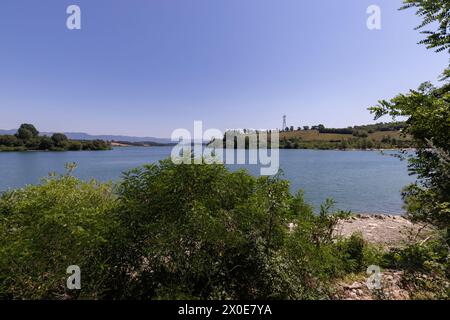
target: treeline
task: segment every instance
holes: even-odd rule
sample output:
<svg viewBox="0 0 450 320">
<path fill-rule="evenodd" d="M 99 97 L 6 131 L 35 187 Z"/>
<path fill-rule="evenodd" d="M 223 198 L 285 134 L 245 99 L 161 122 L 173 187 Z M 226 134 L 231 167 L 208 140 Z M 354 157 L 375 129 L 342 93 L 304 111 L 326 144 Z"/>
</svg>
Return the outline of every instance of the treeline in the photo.
<svg viewBox="0 0 450 320">
<path fill-rule="evenodd" d="M 377 132 L 390 131 L 398 131 L 402 130 L 405 126 L 405 122 L 397 122 L 385 123 L 381 122 L 376 124 L 356 126 L 344 128 L 327 128 L 322 124 L 317 125 L 309 127 L 309 126 L 298 127 L 295 130 L 294 126 L 287 127 L 280 132 L 286 132 L 316 130 L 320 133 L 347 134 L 357 136 L 366 136 L 371 133 Z"/>
<path fill-rule="evenodd" d="M 108 142 L 101 140 L 84 141 L 80 140 L 71 140 L 67 138 L 67 136 L 61 133 L 55 133 L 50 137 L 45 135 L 43 136 L 39 135 L 39 131 L 31 124 L 22 124 L 15 135 L 0 135 L 0 151 L 22 151 L 31 150 L 54 151 L 79 151 L 83 150 L 87 151 L 102 150 L 110 150 L 112 146 Z"/>
</svg>

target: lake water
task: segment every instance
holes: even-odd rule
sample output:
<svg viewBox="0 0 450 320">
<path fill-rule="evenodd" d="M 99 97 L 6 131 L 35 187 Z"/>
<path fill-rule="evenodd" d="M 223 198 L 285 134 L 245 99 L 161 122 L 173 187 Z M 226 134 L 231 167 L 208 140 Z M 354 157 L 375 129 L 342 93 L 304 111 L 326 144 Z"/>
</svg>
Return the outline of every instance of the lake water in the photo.
<svg viewBox="0 0 450 320">
<path fill-rule="evenodd" d="M 333 198 L 336 202 L 338 208 L 361 213 L 378 213 L 399 214 L 403 213 L 400 191 L 406 185 L 415 180 L 407 174 L 407 163 L 389 155 L 384 155 L 377 151 L 327 151 L 305 150 L 280 150 L 280 166 L 284 173 L 284 178 L 290 181 L 292 191 L 304 190 L 306 200 L 317 208 L 328 198 Z M 75 162 L 78 166 L 74 174 L 83 179 L 95 178 L 102 181 L 115 180 L 120 179 L 122 172 L 147 163 L 152 163 L 170 156 L 172 147 L 142 148 L 116 148 L 110 151 L 78 152 L 0 152 L 0 191 L 37 183 L 50 172 L 64 173 L 64 163 Z M 243 166 L 254 175 L 259 174 L 259 168 L 255 166 Z M 229 166 L 233 170 L 242 166 Z"/>
</svg>

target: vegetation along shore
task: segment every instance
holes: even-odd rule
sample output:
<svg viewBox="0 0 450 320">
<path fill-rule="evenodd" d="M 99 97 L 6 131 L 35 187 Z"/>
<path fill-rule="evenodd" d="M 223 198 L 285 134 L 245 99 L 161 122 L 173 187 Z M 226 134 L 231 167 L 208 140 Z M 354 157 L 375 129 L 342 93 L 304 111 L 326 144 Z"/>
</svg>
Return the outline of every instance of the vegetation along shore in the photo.
<svg viewBox="0 0 450 320">
<path fill-rule="evenodd" d="M 61 133 L 54 133 L 51 137 L 44 135 L 40 135 L 38 130 L 31 124 L 22 124 L 15 135 L 0 135 L 0 151 L 78 151 L 111 150 L 111 143 L 101 140 L 93 140 L 89 141 L 79 140 L 71 140 L 67 138 L 67 136 Z"/>
<path fill-rule="evenodd" d="M 281 179 L 279 175 L 256 177 L 243 170 L 231 171 L 221 164 L 175 164 L 170 159 L 128 170 L 115 184 L 81 180 L 73 175 L 74 165 L 68 165 L 66 173 L 50 175 L 39 184 L 4 192 L 0 196 L 0 299 L 141 299 L 145 300 L 184 299 L 198 300 L 329 299 L 450 299 L 450 68 L 446 67 L 437 86 L 428 82 L 369 108 L 376 121 L 385 116 L 394 121 L 400 117 L 407 119 L 400 129 L 384 130 L 392 124 L 379 124 L 372 128 L 331 129 L 322 127 L 283 130 L 280 141 L 283 148 L 369 148 L 368 142 L 379 148 L 415 147 L 408 160 L 408 173 L 416 179 L 401 191 L 406 215 L 400 217 L 355 215 L 335 208 L 332 200 L 326 200 L 316 213 L 304 199 L 302 191 L 292 194 L 289 181 Z M 422 20 L 419 29 L 426 27 L 425 38 L 419 43 L 439 52 L 450 53 L 450 8 L 448 0 L 405 0 L 403 9 L 414 8 Z M 26 150 L 88 150 L 84 143 L 67 140 L 61 134 L 42 138 L 32 125 L 22 125 L 16 136 L 2 137 L 2 147 Z M 82 271 L 82 290 L 67 290 L 67 267 L 76 264 Z M 380 286 L 367 285 L 375 266 L 381 273 Z M 99 143 L 98 149 L 109 148 L 109 143 Z M 215 141 L 221 147 L 224 141 Z"/>
</svg>

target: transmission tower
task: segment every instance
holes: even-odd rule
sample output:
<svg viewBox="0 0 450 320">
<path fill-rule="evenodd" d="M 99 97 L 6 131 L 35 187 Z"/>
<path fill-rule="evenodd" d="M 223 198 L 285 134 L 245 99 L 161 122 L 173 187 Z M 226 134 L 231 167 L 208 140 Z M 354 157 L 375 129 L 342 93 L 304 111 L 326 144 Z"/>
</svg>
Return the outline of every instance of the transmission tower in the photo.
<svg viewBox="0 0 450 320">
<path fill-rule="evenodd" d="M 283 130 L 285 130 L 287 126 L 286 119 L 286 115 L 283 115 L 283 124 L 281 130 L 285 131 Z"/>
</svg>

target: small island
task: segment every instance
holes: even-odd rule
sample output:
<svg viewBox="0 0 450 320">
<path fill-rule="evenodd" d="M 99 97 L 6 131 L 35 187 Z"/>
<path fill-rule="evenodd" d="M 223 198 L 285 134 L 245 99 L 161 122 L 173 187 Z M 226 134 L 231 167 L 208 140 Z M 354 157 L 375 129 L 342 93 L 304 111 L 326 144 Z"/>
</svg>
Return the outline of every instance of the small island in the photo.
<svg viewBox="0 0 450 320">
<path fill-rule="evenodd" d="M 3 151 L 85 151 L 112 150 L 111 143 L 103 140 L 74 140 L 68 139 L 66 135 L 62 133 L 55 133 L 50 136 L 44 135 L 40 135 L 38 130 L 31 124 L 22 124 L 15 135 L 0 135 L 0 152 Z"/>
</svg>

